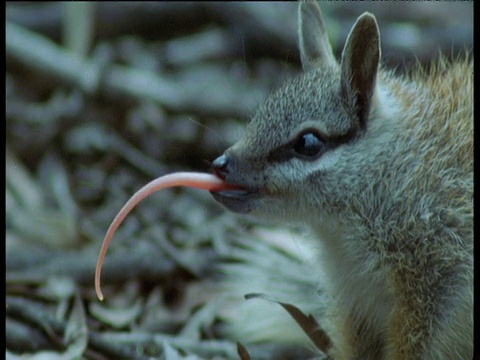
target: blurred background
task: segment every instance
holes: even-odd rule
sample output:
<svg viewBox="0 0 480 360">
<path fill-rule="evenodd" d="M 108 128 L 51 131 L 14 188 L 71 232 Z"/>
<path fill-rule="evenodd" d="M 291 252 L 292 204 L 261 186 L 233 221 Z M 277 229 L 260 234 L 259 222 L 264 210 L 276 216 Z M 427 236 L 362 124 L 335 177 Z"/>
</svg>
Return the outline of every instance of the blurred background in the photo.
<svg viewBox="0 0 480 360">
<path fill-rule="evenodd" d="M 155 177 L 176 171 L 209 171 L 209 164 L 239 137 L 245 124 L 270 91 L 301 71 L 297 42 L 297 3 L 210 2 L 67 2 L 6 2 L 6 358 L 59 359 L 149 359 L 225 359 L 238 358 L 235 342 L 245 343 L 253 359 L 294 359 L 312 356 L 312 345 L 276 344 L 279 336 L 268 327 L 243 335 L 227 331 L 244 299 L 233 301 L 225 291 L 223 263 L 249 262 L 261 250 L 263 263 L 270 253 L 295 253 L 290 239 L 300 236 L 294 230 L 271 228 L 228 213 L 213 202 L 206 191 L 183 189 L 165 190 L 148 198 L 125 220 L 114 238 L 103 271 L 104 303 L 100 303 L 94 294 L 93 275 L 101 242 L 111 220 L 133 192 Z M 401 74 L 419 62 L 425 67 L 441 53 L 451 60 L 473 50 L 473 1 L 465 2 L 321 2 L 333 50 L 339 57 L 348 33 L 359 14 L 369 11 L 376 15 L 381 32 L 383 65 Z M 288 318 L 288 314 L 275 304 L 268 305 L 279 309 L 275 316 Z M 304 336 L 292 321 L 292 331 Z M 238 244 L 249 251 L 238 254 Z"/>
</svg>

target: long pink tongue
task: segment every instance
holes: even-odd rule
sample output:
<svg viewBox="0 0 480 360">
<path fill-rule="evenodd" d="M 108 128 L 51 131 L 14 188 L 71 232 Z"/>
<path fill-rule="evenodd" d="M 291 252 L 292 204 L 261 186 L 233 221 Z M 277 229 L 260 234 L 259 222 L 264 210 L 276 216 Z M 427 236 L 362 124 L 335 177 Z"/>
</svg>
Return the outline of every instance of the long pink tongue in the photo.
<svg viewBox="0 0 480 360">
<path fill-rule="evenodd" d="M 98 299 L 103 300 L 103 295 L 101 291 L 101 272 L 104 260 L 108 247 L 113 236 L 120 225 L 131 210 L 142 200 L 153 193 L 160 190 L 171 187 L 185 186 L 212 191 L 216 191 L 234 188 L 233 186 L 228 184 L 219 178 L 211 174 L 190 172 L 178 172 L 160 177 L 150 182 L 135 193 L 125 204 L 116 216 L 109 227 L 104 239 L 97 262 L 95 276 L 95 288 Z"/>
</svg>

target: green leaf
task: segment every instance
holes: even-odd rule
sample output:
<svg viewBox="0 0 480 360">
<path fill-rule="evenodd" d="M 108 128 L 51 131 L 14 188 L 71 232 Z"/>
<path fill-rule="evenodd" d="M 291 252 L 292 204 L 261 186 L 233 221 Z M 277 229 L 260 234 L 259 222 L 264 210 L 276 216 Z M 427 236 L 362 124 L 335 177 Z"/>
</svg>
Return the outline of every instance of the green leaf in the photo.
<svg viewBox="0 0 480 360">
<path fill-rule="evenodd" d="M 327 355 L 332 347 L 331 339 L 330 338 L 312 315 L 306 315 L 299 309 L 296 306 L 269 298 L 268 295 L 257 293 L 245 294 L 245 300 L 258 298 L 276 303 L 282 306 L 298 324 L 318 349 L 322 352 Z"/>
<path fill-rule="evenodd" d="M 249 353 L 245 347 L 239 342 L 237 342 L 237 349 L 238 355 L 239 355 L 241 360 L 251 360 L 250 354 Z"/>
</svg>

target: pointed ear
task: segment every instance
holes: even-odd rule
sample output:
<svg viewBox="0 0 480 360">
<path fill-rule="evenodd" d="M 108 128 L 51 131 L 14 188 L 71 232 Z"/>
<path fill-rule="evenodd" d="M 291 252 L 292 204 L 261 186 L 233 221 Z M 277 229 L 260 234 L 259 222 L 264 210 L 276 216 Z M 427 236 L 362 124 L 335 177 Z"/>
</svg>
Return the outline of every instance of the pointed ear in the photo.
<svg viewBox="0 0 480 360">
<path fill-rule="evenodd" d="M 362 127 L 364 124 L 369 113 L 373 96 L 374 96 L 377 76 L 377 72 L 381 56 L 380 41 L 380 35 L 377 23 L 375 17 L 371 14 L 366 12 L 358 18 L 347 39 L 346 44 L 342 53 L 341 66 L 341 89 L 342 95 L 348 107 L 353 107 L 359 117 Z"/>
<path fill-rule="evenodd" d="M 336 65 L 337 63 L 334 57 L 327 35 L 325 25 L 321 11 L 316 1 L 309 2 L 300 2 L 298 10 L 298 25 L 299 45 L 302 63 L 305 72 L 306 71 L 311 70 L 319 65 L 327 63 Z"/>
</svg>

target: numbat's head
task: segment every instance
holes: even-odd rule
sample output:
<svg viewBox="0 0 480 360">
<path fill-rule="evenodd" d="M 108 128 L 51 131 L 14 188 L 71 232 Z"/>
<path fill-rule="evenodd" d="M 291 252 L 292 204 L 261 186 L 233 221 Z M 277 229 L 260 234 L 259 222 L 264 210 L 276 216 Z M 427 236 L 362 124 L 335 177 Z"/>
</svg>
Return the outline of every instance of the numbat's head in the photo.
<svg viewBox="0 0 480 360">
<path fill-rule="evenodd" d="M 304 74 L 288 82 L 268 98 L 247 127 L 244 136 L 212 164 L 218 177 L 244 190 L 222 191 L 213 194 L 214 198 L 232 211 L 285 221 L 303 222 L 323 228 L 333 228 L 337 219 L 352 224 L 361 217 L 373 226 L 380 217 L 385 225 L 444 218 L 448 214 L 462 217 L 461 212 L 442 210 L 464 206 L 459 204 L 470 199 L 451 189 L 472 183 L 473 134 L 472 64 L 468 59 L 449 65 L 441 61 L 433 65 L 430 73 L 418 69 L 409 77 L 399 78 L 379 67 L 381 55 L 379 30 L 374 15 L 366 13 L 359 17 L 349 34 L 339 64 L 335 59 L 330 46 L 321 12 L 316 2 L 302 2 L 299 6 L 299 44 Z M 457 182 L 462 177 L 466 182 Z"/>
<path fill-rule="evenodd" d="M 302 3 L 299 7 L 299 45 L 305 74 L 289 82 L 269 97 L 249 124 L 243 137 L 213 163 L 216 174 L 230 183 L 240 186 L 246 190 L 224 191 L 213 194 L 214 198 L 232 211 L 288 220 L 303 219 L 314 209 L 317 217 L 319 209 L 331 211 L 347 197 L 352 196 L 350 190 L 352 177 L 367 175 L 361 163 L 367 160 L 371 140 L 366 135 L 375 122 L 384 121 L 379 118 L 377 79 L 377 74 L 380 58 L 380 36 L 375 17 L 368 13 L 363 14 L 353 26 L 344 49 L 340 65 L 335 59 L 328 40 L 325 27 L 319 7 L 314 3 Z"/>
</svg>

